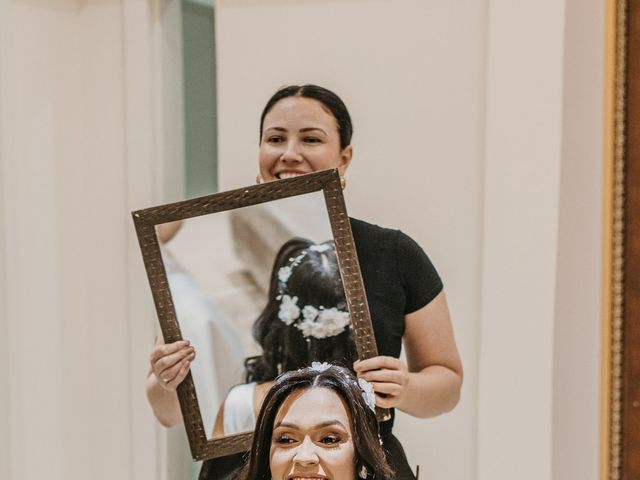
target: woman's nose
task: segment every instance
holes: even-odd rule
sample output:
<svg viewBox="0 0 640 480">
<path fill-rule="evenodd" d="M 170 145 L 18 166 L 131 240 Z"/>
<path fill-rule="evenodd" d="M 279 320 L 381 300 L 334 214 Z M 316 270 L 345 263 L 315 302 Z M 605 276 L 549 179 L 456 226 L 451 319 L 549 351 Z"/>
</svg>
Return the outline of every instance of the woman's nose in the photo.
<svg viewBox="0 0 640 480">
<path fill-rule="evenodd" d="M 295 455 L 293 459 L 294 463 L 298 464 L 303 466 L 312 465 L 319 463 L 319 458 L 316 452 L 316 447 L 312 440 L 307 437 L 298 447 L 296 451 Z"/>
<path fill-rule="evenodd" d="M 303 159 L 297 144 L 296 142 L 291 141 L 288 142 L 284 151 L 281 156 L 281 160 L 287 163 L 300 163 Z"/>
</svg>

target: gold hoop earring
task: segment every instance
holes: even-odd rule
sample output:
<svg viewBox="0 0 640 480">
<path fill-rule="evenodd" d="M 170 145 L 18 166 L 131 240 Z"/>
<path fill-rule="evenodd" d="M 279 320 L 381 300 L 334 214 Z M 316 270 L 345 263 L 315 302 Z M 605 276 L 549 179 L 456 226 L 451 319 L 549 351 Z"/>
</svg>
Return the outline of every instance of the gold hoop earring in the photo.
<svg viewBox="0 0 640 480">
<path fill-rule="evenodd" d="M 256 184 L 263 184 L 264 182 L 264 180 L 260 174 L 259 173 L 256 177 Z"/>
<path fill-rule="evenodd" d="M 345 177 L 341 175 L 340 176 L 340 180 L 341 188 L 344 190 L 346 187 L 347 181 Z"/>
</svg>

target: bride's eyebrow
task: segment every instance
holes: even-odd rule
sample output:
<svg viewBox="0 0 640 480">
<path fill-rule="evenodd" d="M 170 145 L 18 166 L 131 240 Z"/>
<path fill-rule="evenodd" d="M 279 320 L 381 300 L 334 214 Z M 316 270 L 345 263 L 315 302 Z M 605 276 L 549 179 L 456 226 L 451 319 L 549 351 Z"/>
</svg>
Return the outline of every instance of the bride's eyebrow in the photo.
<svg viewBox="0 0 640 480">
<path fill-rule="evenodd" d="M 332 420 L 334 419 L 321 422 L 313 426 L 313 429 L 317 429 L 324 428 L 329 426 L 338 425 L 342 427 L 343 429 L 347 430 L 343 423 L 338 420 Z M 300 430 L 300 428 L 297 424 L 288 422 L 279 422 L 274 425 L 274 429 L 280 427 L 295 429 Z"/>
</svg>

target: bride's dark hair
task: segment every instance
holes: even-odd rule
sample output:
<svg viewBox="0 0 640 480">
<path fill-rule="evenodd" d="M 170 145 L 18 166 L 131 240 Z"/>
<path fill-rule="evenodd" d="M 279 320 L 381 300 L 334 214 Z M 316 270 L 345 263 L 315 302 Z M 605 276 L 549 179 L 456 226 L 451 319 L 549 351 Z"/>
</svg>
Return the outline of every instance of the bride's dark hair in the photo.
<svg viewBox="0 0 640 480">
<path fill-rule="evenodd" d="M 261 355 L 248 358 L 245 362 L 246 382 L 261 382 L 273 380 L 279 373 L 308 366 L 314 361 L 326 361 L 350 367 L 357 356 L 355 345 L 349 326 L 337 335 L 324 338 L 305 337 L 295 324 L 287 325 L 278 317 L 282 295 L 298 298 L 297 304 L 300 308 L 307 306 L 348 311 L 339 271 L 335 249 L 332 241 L 320 244 L 328 248 L 314 249 L 309 247 L 318 246 L 310 240 L 299 238 L 294 238 L 285 243 L 278 252 L 273 266 L 267 304 L 253 326 L 253 337 L 263 350 Z M 281 267 L 290 267 L 293 259 L 304 253 L 299 263 L 293 267 L 287 280 L 283 282 L 278 275 Z"/>
<path fill-rule="evenodd" d="M 350 428 L 354 446 L 354 459 L 356 476 L 365 467 L 368 479 L 383 480 L 393 480 L 394 475 L 387 461 L 378 436 L 378 423 L 374 412 L 367 406 L 361 389 L 353 374 L 345 368 L 333 365 L 323 370 L 312 368 L 308 368 L 287 372 L 278 377 L 264 399 L 258 418 L 250 455 L 249 462 L 240 478 L 244 480 L 271 480 L 270 453 L 272 440 L 274 421 L 285 399 L 295 391 L 313 388 L 326 388 L 336 393 L 344 402 L 350 421 Z"/>
</svg>

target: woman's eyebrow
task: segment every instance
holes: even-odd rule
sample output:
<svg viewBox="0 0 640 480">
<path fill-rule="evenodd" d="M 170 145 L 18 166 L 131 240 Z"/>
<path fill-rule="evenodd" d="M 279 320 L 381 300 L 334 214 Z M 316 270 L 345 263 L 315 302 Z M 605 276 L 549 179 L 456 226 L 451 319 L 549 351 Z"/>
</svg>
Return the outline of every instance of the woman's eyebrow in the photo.
<svg viewBox="0 0 640 480">
<path fill-rule="evenodd" d="M 347 430 L 343 423 L 336 419 L 334 420 L 329 420 L 316 424 L 311 428 L 316 429 L 324 428 L 329 426 L 338 425 L 342 427 L 343 429 Z M 288 428 L 300 430 L 300 427 L 296 424 L 288 422 L 279 422 L 274 425 L 274 429 L 279 427 L 283 427 Z"/>
<path fill-rule="evenodd" d="M 266 132 L 272 130 L 284 132 L 288 131 L 283 127 L 279 127 L 275 126 L 277 127 L 269 127 L 264 130 Z"/>
<path fill-rule="evenodd" d="M 303 133 L 316 130 L 321 132 L 325 134 L 326 136 L 326 132 L 322 129 L 318 127 L 304 127 L 306 128 L 302 128 L 299 130 L 302 134 Z"/>
</svg>

